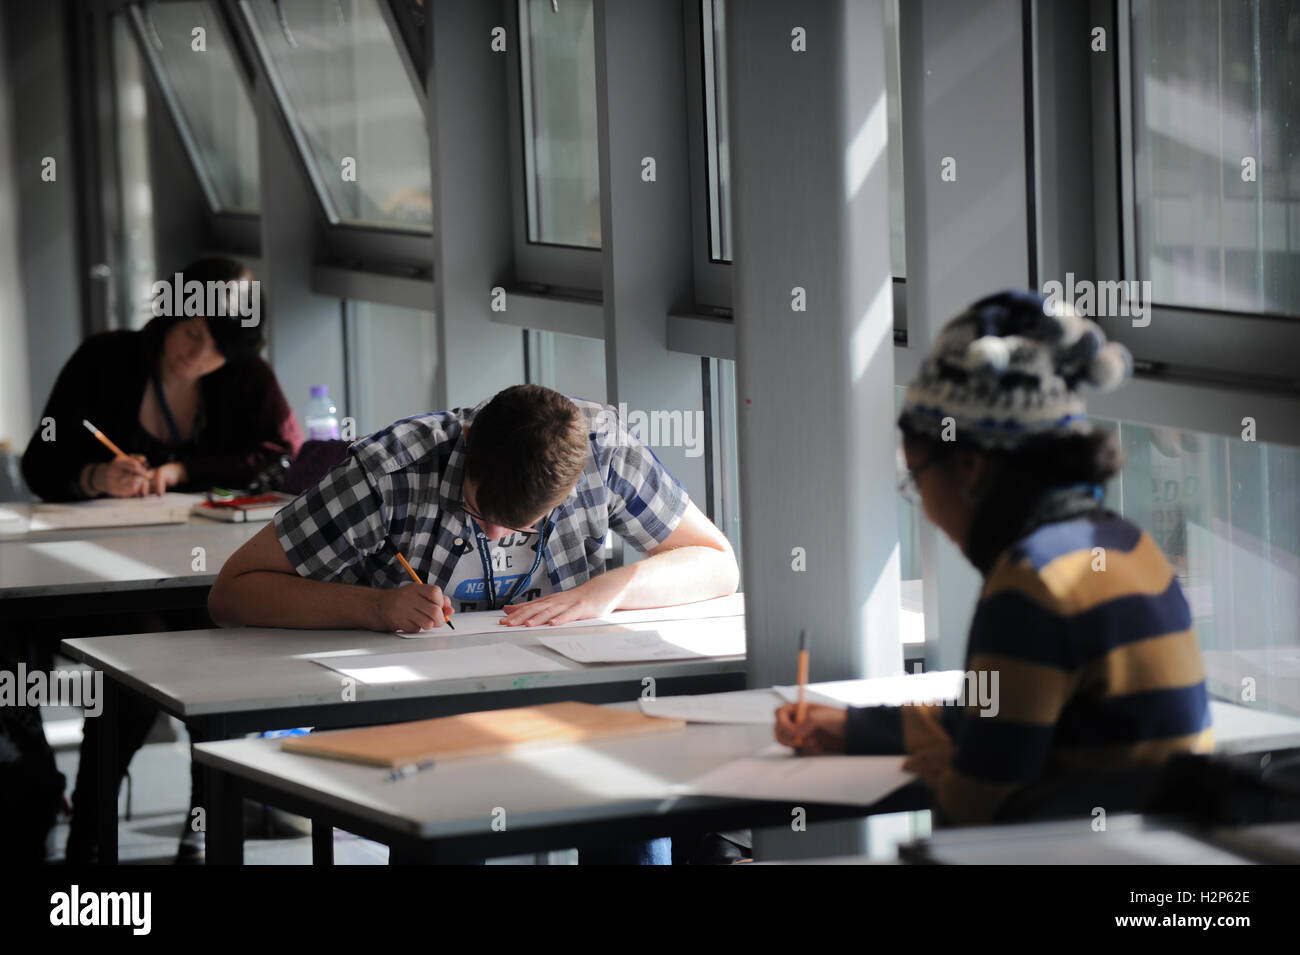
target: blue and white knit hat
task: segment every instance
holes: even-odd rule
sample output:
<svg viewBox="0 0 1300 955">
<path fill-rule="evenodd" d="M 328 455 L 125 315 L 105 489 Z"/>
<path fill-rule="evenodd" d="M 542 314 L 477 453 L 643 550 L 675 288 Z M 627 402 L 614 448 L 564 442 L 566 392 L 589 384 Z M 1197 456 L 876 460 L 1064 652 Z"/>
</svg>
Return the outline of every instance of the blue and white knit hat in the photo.
<svg viewBox="0 0 1300 955">
<path fill-rule="evenodd" d="M 940 440 L 946 437 L 984 449 L 1013 450 L 1030 438 L 1042 435 L 1087 434 L 1090 430 L 1079 386 L 1084 381 L 1102 391 L 1114 390 L 1132 374 L 1132 356 L 1122 344 L 1108 341 L 1098 324 L 1080 316 L 1067 304 L 1052 305 L 1035 292 L 1008 290 L 981 299 L 947 324 L 907 390 L 899 424 L 918 434 Z"/>
</svg>

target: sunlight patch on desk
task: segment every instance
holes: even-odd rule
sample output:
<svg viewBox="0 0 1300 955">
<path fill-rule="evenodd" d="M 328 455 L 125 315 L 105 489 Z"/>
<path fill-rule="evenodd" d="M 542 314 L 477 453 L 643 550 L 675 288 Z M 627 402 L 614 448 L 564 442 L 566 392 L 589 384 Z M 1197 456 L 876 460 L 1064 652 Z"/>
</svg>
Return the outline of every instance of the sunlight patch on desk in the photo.
<svg viewBox="0 0 1300 955">
<path fill-rule="evenodd" d="M 29 548 L 38 555 L 76 568 L 102 580 L 163 579 L 177 576 L 174 570 L 168 570 L 147 564 L 91 542 L 74 540 L 28 544 Z"/>
</svg>

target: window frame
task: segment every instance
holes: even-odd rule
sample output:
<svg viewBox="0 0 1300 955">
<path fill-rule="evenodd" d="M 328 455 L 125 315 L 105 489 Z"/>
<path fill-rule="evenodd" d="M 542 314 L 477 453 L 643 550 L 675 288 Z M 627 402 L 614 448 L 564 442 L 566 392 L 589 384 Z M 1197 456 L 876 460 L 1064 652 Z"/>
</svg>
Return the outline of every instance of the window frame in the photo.
<svg viewBox="0 0 1300 955">
<path fill-rule="evenodd" d="M 360 271 L 393 272 L 427 280 L 432 277 L 432 233 L 438 220 L 436 209 L 429 230 L 348 222 L 338 217 L 275 66 L 259 33 L 250 0 L 221 0 L 239 27 L 240 39 L 249 53 L 257 81 L 264 83 L 269 95 L 266 100 L 293 147 L 299 167 L 315 197 L 316 230 L 321 246 L 316 257 L 319 264 L 336 265 Z M 431 123 L 425 86 L 420 78 L 421 73 L 388 0 L 374 0 L 392 40 L 393 47 L 418 103 L 427 141 Z M 429 151 L 430 172 L 429 191 L 433 193 L 432 155 Z"/>
<path fill-rule="evenodd" d="M 258 160 L 259 210 L 255 212 L 221 207 L 209 171 L 164 68 L 146 31 L 148 7 L 140 2 L 122 3 L 114 12 L 124 16 L 155 94 L 164 105 L 174 131 L 190 161 L 190 167 L 206 202 L 208 232 L 219 249 L 255 255 L 260 245 L 260 219 L 261 169 L 260 154 Z M 206 5 L 229 47 L 235 71 L 247 97 L 256 123 L 258 119 L 256 95 L 240 45 L 220 0 L 198 0 Z M 154 0 L 161 3 L 180 2 L 180 0 Z"/>
<path fill-rule="evenodd" d="M 1300 389 L 1293 356 L 1300 354 L 1300 315 L 1169 305 L 1149 302 L 1150 325 L 1135 329 L 1129 321 L 1102 320 L 1107 335 L 1127 345 L 1135 358 L 1137 374 L 1161 380 L 1207 382 L 1240 389 L 1295 395 Z M 1101 280 L 1138 280 L 1140 276 L 1136 242 L 1135 139 L 1139 132 L 1133 127 L 1135 82 L 1132 43 L 1132 0 L 1093 0 L 1094 22 L 1108 22 L 1113 40 L 1110 55 L 1091 57 L 1093 138 L 1115 149 L 1099 151 L 1093 165 L 1096 279 Z"/>
<path fill-rule="evenodd" d="M 528 0 L 502 0 L 504 21 L 514 27 L 515 41 L 512 45 L 507 39 L 508 94 L 507 111 L 509 136 L 514 282 L 542 295 L 551 289 L 600 293 L 603 287 L 604 256 L 602 248 L 535 242 L 529 239 L 528 221 L 527 166 L 525 159 L 525 131 L 523 73 L 523 45 L 527 40 L 524 29 L 522 6 Z M 592 81 L 599 83 L 598 74 Z"/>
</svg>

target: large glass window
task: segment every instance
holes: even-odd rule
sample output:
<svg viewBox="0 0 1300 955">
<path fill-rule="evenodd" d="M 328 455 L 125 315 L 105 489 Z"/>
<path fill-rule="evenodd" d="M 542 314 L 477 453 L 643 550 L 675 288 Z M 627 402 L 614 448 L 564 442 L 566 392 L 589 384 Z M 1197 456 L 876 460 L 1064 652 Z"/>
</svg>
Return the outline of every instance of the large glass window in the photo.
<svg viewBox="0 0 1300 955">
<path fill-rule="evenodd" d="M 355 416 L 358 437 L 379 430 L 398 420 L 433 410 L 436 357 L 433 314 L 429 312 L 360 301 L 348 302 L 346 325 L 349 408 L 339 414 Z"/>
<path fill-rule="evenodd" d="M 1134 0 L 1132 10 L 1133 157 L 1138 278 L 1152 281 L 1152 296 L 1163 304 L 1230 310 L 1300 314 L 1300 83 L 1300 8 L 1291 0 Z"/>
<path fill-rule="evenodd" d="M 530 383 L 539 384 L 570 396 L 600 402 L 606 402 L 605 343 L 601 340 L 544 331 L 528 330 L 527 337 L 529 376 Z"/>
<path fill-rule="evenodd" d="M 701 0 L 702 8 L 706 144 L 708 167 L 710 257 L 715 261 L 732 261 L 732 239 L 729 123 L 728 119 L 725 36 L 726 0 Z M 892 274 L 905 277 L 905 255 L 903 201 L 903 170 L 898 23 L 898 0 L 885 0 L 887 148 L 891 214 L 890 229 Z"/>
<path fill-rule="evenodd" d="M 428 137 L 423 110 L 394 38 L 376 0 L 277 0 L 243 0 L 243 7 L 278 98 L 330 221 L 429 232 L 432 220 L 432 194 Z"/>
<path fill-rule="evenodd" d="M 1212 693 L 1242 703 L 1247 677 L 1257 705 L 1300 714 L 1300 450 L 1185 430 L 1125 422 L 1105 422 L 1117 435 L 1126 461 L 1119 479 L 1111 483 L 1107 504 L 1149 532 L 1170 561 L 1191 608 Z"/>
<path fill-rule="evenodd" d="M 600 184 L 597 133 L 593 0 L 567 0 L 554 6 L 547 0 L 520 0 L 522 103 L 528 238 L 530 242 L 598 248 L 601 240 Z"/>
<path fill-rule="evenodd" d="M 211 205 L 215 211 L 257 212 L 260 207 L 256 117 L 217 13 L 207 2 L 172 2 L 130 8 L 144 49 Z"/>
</svg>

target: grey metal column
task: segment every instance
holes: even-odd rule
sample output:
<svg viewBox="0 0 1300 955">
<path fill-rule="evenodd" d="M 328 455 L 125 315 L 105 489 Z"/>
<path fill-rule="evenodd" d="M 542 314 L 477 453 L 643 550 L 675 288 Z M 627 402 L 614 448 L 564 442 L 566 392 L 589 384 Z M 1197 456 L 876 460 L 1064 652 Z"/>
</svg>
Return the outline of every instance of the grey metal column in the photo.
<svg viewBox="0 0 1300 955">
<path fill-rule="evenodd" d="M 426 46 L 431 50 L 427 82 L 434 206 L 434 304 L 437 317 L 438 365 L 436 372 L 437 408 L 471 405 L 501 389 L 524 381 L 523 354 L 519 329 L 492 322 L 491 291 L 494 285 L 505 285 L 512 253 L 508 150 L 507 55 L 491 51 L 492 28 L 505 26 L 509 43 L 520 43 L 512 19 L 503 18 L 503 4 L 468 0 L 441 0 L 427 6 Z"/>
<path fill-rule="evenodd" d="M 1030 282 L 1030 169 L 1026 153 L 1027 127 L 1022 0 L 923 0 L 900 3 L 900 30 L 907 258 L 908 348 L 925 353 L 944 324 L 968 304 L 987 293 L 1010 287 L 1027 287 Z M 921 530 L 927 665 L 931 668 L 958 668 L 963 665 L 967 631 L 981 579 L 953 544 L 926 521 Z"/>
<path fill-rule="evenodd" d="M 737 341 L 742 513 L 749 685 L 792 683 L 796 674 L 797 633 L 809 631 L 813 680 L 887 675 L 901 670 L 899 549 L 896 490 L 884 21 L 881 3 L 840 0 L 794 5 L 776 0 L 747 0 L 727 8 L 735 303 Z M 766 858 L 863 851 L 863 826 L 839 825 L 805 833 L 765 833 L 755 851 Z"/>
<path fill-rule="evenodd" d="M 682 412 L 679 441 L 655 444 L 652 449 L 702 507 L 705 492 L 703 447 L 686 447 L 686 424 L 703 421 L 699 358 L 667 351 L 667 313 L 684 302 L 691 288 L 689 151 L 688 146 L 681 5 L 660 0 L 596 0 L 594 10 L 601 189 L 607 397 L 610 404 L 626 403 L 630 412 L 660 413 L 660 422 L 673 421 L 672 412 Z M 654 182 L 642 179 L 646 159 L 654 160 Z"/>
</svg>

